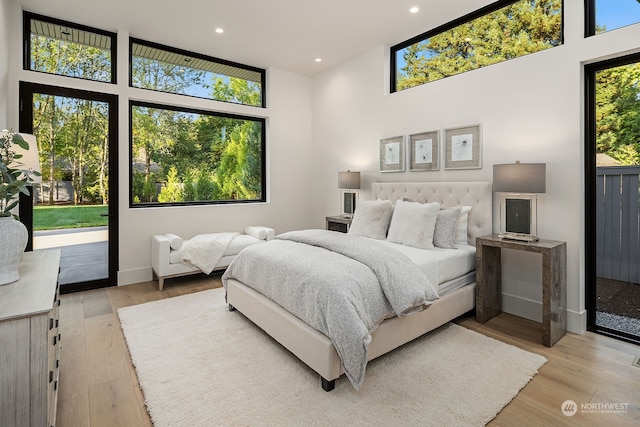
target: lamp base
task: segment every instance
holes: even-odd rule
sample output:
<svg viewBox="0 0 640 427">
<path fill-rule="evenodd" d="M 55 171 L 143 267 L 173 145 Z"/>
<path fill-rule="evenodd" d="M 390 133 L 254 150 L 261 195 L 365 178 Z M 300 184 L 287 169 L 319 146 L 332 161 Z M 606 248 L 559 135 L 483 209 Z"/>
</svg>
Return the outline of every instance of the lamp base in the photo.
<svg viewBox="0 0 640 427">
<path fill-rule="evenodd" d="M 356 207 L 356 201 L 358 194 L 356 191 L 348 190 L 350 191 L 341 191 L 341 215 L 346 217 L 348 215 L 352 217 Z"/>
<path fill-rule="evenodd" d="M 530 242 L 535 242 L 539 241 L 539 237 L 527 234 L 517 233 L 503 233 L 498 236 L 499 238 L 508 240 L 512 240 Z"/>
</svg>

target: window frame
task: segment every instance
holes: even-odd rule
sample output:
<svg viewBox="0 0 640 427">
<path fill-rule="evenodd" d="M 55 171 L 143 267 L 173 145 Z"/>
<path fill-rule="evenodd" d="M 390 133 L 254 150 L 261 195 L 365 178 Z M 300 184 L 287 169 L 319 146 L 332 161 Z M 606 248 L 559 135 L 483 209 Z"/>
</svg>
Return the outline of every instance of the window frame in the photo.
<svg viewBox="0 0 640 427">
<path fill-rule="evenodd" d="M 23 44 L 24 48 L 23 55 L 23 69 L 27 71 L 60 76 L 64 77 L 109 84 L 117 84 L 117 34 L 115 33 L 88 26 L 67 21 L 38 14 L 31 12 L 23 11 Z M 111 45 L 110 49 L 111 57 L 110 65 L 111 71 L 110 70 L 111 77 L 110 81 L 95 80 L 76 76 L 70 76 L 62 74 L 49 73 L 42 71 L 31 69 L 31 20 L 33 19 L 78 30 L 97 34 L 111 38 Z"/>
<path fill-rule="evenodd" d="M 210 111 L 190 107 L 169 105 L 153 102 L 143 101 L 130 99 L 128 112 L 129 128 L 129 142 L 128 146 L 129 162 L 129 182 L 128 191 L 129 207 L 134 209 L 194 206 L 213 205 L 245 204 L 252 203 L 265 203 L 267 199 L 266 164 L 266 118 L 248 116 L 217 111 Z M 178 202 L 156 202 L 134 203 L 133 184 L 133 106 L 170 110 L 180 112 L 205 115 L 242 120 L 247 120 L 260 122 L 262 126 L 261 133 L 261 196 L 259 199 L 244 200 L 217 200 Z"/>
<path fill-rule="evenodd" d="M 129 87 L 163 93 L 169 93 L 181 96 L 186 96 L 198 99 L 204 99 L 213 101 L 231 103 L 237 105 L 243 105 L 249 107 L 266 108 L 266 70 L 262 68 L 247 65 L 190 51 L 161 44 L 133 37 L 129 37 L 129 42 Z M 261 96 L 261 102 L 259 106 L 236 103 L 228 101 L 220 100 L 173 92 L 168 92 L 152 89 L 140 88 L 133 85 L 133 43 L 161 50 L 198 59 L 259 73 L 260 74 Z"/>
<path fill-rule="evenodd" d="M 587 38 L 596 35 L 596 31 L 595 0 L 584 0 L 584 16 L 585 22 L 584 33 L 584 37 Z"/>
<path fill-rule="evenodd" d="M 399 92 L 397 88 L 397 52 L 414 44 L 442 33 L 479 18 L 516 3 L 523 0 L 499 0 L 453 20 L 390 47 L 390 93 L 395 93 Z M 564 0 L 561 0 L 561 6 L 562 14 L 561 18 L 560 45 L 564 44 Z M 421 85 L 413 87 L 423 86 Z"/>
<path fill-rule="evenodd" d="M 630 25 L 634 25 L 640 23 L 640 21 L 607 30 L 602 33 L 597 33 L 596 30 L 597 21 L 596 16 L 597 15 L 596 0 L 584 0 L 584 20 L 585 18 L 584 37 L 586 38 L 597 35 L 602 34 L 622 28 Z"/>
<path fill-rule="evenodd" d="M 585 306 L 587 313 L 587 330 L 604 335 L 636 344 L 640 344 L 639 337 L 626 332 L 612 329 L 602 325 L 598 325 L 596 316 L 597 306 L 597 286 L 596 282 L 597 274 L 597 252 L 596 181 L 597 173 L 596 156 L 597 152 L 596 145 L 596 86 L 597 82 L 596 76 L 597 72 L 621 66 L 640 63 L 640 53 L 633 53 L 583 65 L 584 80 L 583 84 L 584 96 L 584 154 L 584 191 L 585 195 L 584 204 L 585 219 L 584 223 L 585 257 L 584 271 L 585 275 Z"/>
</svg>

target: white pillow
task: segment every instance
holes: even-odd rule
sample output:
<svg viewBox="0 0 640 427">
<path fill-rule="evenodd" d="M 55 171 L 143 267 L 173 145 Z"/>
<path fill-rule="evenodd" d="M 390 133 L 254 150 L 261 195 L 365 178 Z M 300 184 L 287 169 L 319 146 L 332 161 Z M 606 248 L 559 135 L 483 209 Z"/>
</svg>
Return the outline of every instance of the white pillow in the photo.
<svg viewBox="0 0 640 427">
<path fill-rule="evenodd" d="M 395 207 L 389 228 L 387 239 L 392 242 L 414 247 L 428 249 L 433 249 L 433 238 L 437 214 L 441 206 L 437 203 L 425 203 L 397 201 Z"/>
<path fill-rule="evenodd" d="M 472 208 L 471 206 L 461 206 L 462 210 L 458 219 L 458 223 L 456 231 L 455 244 L 468 244 L 468 219 L 469 213 Z"/>
<path fill-rule="evenodd" d="M 170 248 L 174 250 L 180 249 L 181 248 L 183 243 L 183 239 L 178 236 L 174 234 L 169 233 L 165 233 L 164 236 L 169 240 Z"/>
<path fill-rule="evenodd" d="M 357 204 L 348 234 L 367 237 L 382 240 L 386 238 L 388 228 L 393 210 L 393 206 L 391 200 L 379 200 L 373 201 L 359 200 Z"/>
<path fill-rule="evenodd" d="M 461 207 L 456 207 L 457 208 L 442 209 L 438 211 L 436 221 L 433 239 L 434 246 L 447 249 L 456 249 L 455 245 L 455 240 L 459 216 L 462 209 Z"/>
</svg>

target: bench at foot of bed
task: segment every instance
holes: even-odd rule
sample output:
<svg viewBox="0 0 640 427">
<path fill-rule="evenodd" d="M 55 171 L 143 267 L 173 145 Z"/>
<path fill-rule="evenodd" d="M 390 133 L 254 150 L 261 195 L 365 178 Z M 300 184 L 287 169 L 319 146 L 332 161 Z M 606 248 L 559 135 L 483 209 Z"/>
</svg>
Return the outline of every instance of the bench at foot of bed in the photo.
<svg viewBox="0 0 640 427">
<path fill-rule="evenodd" d="M 158 286 L 159 290 L 163 290 L 165 279 L 189 275 L 202 273 L 200 269 L 189 264 L 180 262 L 180 251 L 183 245 L 183 240 L 178 236 L 171 234 L 160 234 L 152 236 L 151 259 L 153 278 L 158 280 Z M 239 252 L 243 249 L 251 245 L 264 242 L 273 239 L 275 232 L 273 229 L 261 226 L 250 226 L 245 228 L 245 234 L 239 234 L 231 240 L 223 255 L 214 268 L 214 271 L 222 270 L 227 267 Z"/>
</svg>

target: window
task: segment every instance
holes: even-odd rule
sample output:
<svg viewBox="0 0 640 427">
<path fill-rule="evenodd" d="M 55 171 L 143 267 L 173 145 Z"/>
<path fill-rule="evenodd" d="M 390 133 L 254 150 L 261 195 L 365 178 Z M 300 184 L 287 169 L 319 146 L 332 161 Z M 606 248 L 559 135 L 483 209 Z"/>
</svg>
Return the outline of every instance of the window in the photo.
<svg viewBox="0 0 640 427">
<path fill-rule="evenodd" d="M 96 81 L 116 83 L 116 35 L 108 32 L 30 13 L 25 12 L 23 26 L 25 50 L 23 69 Z"/>
<path fill-rule="evenodd" d="M 241 116 L 184 109 L 131 101 L 130 106 L 131 130 L 131 171 L 130 206 L 135 207 L 221 203 L 258 202 L 266 200 L 265 159 L 265 120 Z"/>
<path fill-rule="evenodd" d="M 131 64 L 130 86 L 139 88 L 235 103 L 252 106 L 265 107 L 264 91 L 265 83 L 265 70 L 173 48 L 135 39 L 130 40 Z"/>
<path fill-rule="evenodd" d="M 496 2 L 463 17 L 392 47 L 391 52 L 391 92 L 403 90 L 454 75 L 557 46 L 562 44 L 562 15 L 563 5 L 562 0 L 513 0 Z"/>
<path fill-rule="evenodd" d="M 590 36 L 619 28 L 640 22 L 640 1 L 636 0 L 585 0 L 586 36 Z"/>
</svg>

